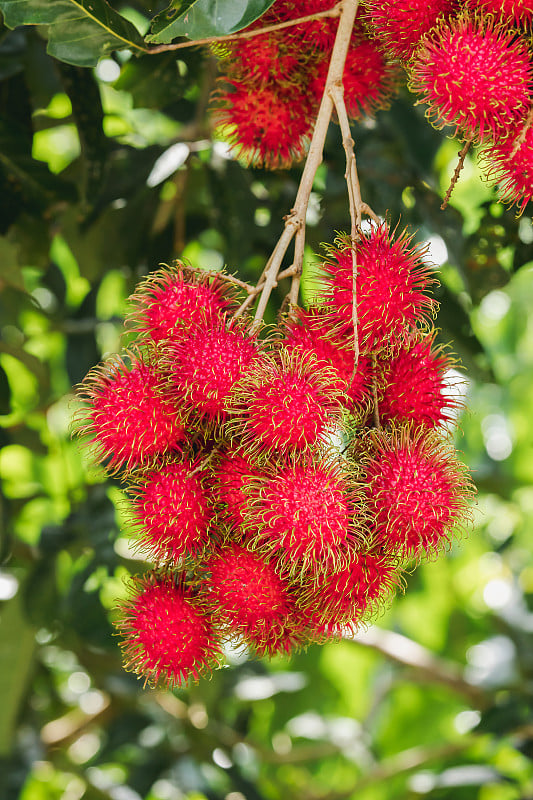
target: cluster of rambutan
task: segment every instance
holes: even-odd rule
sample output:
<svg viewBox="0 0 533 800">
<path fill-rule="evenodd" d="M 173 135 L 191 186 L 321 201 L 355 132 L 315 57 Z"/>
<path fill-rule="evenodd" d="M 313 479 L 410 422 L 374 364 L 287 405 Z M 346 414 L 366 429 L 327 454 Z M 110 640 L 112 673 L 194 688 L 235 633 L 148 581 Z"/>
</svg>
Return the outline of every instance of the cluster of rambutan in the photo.
<svg viewBox="0 0 533 800">
<path fill-rule="evenodd" d="M 349 117 L 356 120 L 386 106 L 400 83 L 401 67 L 406 70 L 409 88 L 428 106 L 427 118 L 438 127 L 450 126 L 463 141 L 484 147 L 480 158 L 489 180 L 497 182 L 501 198 L 522 210 L 533 195 L 533 65 L 531 55 L 532 0 L 362 0 L 344 72 L 344 94 Z M 217 96 L 219 132 L 234 145 L 235 152 L 257 166 L 272 168 L 287 166 L 305 155 L 323 90 L 338 21 L 337 17 L 319 19 L 233 42 L 217 50 L 224 78 Z M 249 30 L 330 9 L 336 4 L 331 0 L 304 2 L 298 0 L 278 0 Z"/>
<path fill-rule="evenodd" d="M 295 648 L 352 632 L 389 599 L 407 565 L 442 550 L 464 517 L 473 488 L 464 468 L 457 460 L 448 434 L 457 403 L 448 393 L 449 356 L 435 345 L 435 331 L 429 326 L 437 305 L 428 292 L 434 280 L 422 253 L 405 232 L 397 236 L 385 222 L 361 237 L 356 246 L 358 334 L 361 354 L 355 363 L 352 288 L 352 247 L 342 238 L 331 247 L 324 263 L 324 290 L 314 306 L 286 317 L 266 339 L 252 332 L 249 322 L 234 318 L 236 302 L 229 280 L 176 265 L 155 271 L 132 295 L 129 322 L 138 337 L 133 348 L 92 370 L 81 385 L 78 433 L 87 436 L 98 459 L 111 474 L 120 474 L 126 483 L 138 547 L 155 568 L 133 580 L 133 596 L 123 607 L 120 626 L 127 665 L 150 681 L 176 685 L 206 672 L 220 661 L 224 642 L 240 643 L 259 655 L 291 652 Z"/>
</svg>

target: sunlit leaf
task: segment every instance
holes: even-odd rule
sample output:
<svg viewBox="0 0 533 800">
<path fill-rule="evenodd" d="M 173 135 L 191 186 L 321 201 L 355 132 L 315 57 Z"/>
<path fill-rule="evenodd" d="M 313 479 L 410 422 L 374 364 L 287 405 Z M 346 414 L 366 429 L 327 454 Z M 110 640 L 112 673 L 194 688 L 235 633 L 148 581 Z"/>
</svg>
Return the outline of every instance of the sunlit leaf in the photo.
<svg viewBox="0 0 533 800">
<path fill-rule="evenodd" d="M 186 37 L 193 40 L 215 36 L 227 35 L 245 28 L 257 19 L 273 4 L 273 0 L 212 0 L 174 0 L 169 7 L 154 18 L 152 25 L 152 34 L 146 38 L 148 42 L 167 43 L 178 37 Z"/>
</svg>

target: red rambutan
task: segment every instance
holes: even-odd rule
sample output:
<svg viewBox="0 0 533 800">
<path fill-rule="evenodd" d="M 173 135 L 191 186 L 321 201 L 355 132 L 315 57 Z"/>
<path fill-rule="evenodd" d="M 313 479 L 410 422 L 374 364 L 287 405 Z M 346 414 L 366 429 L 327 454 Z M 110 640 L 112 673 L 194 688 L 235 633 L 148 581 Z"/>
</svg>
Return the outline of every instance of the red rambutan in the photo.
<svg viewBox="0 0 533 800">
<path fill-rule="evenodd" d="M 519 208 L 519 213 L 523 213 L 527 204 L 533 197 L 533 126 L 529 125 L 524 136 L 515 153 L 515 144 L 523 132 L 523 126 L 516 126 L 514 131 L 494 145 L 486 149 L 483 153 L 483 160 L 489 179 L 497 182 L 499 194 L 502 201 L 511 205 L 517 204 Z"/>
<path fill-rule="evenodd" d="M 494 139 L 524 116 L 530 104 L 533 72 L 527 42 L 510 29 L 494 23 L 491 17 L 481 18 L 463 16 L 447 24 L 442 22 L 426 37 L 411 64 L 410 90 L 422 94 L 419 103 L 428 103 L 427 117 L 439 128 L 448 125 L 455 127 L 455 133 L 484 142 L 487 138 Z"/>
<path fill-rule="evenodd" d="M 202 481 L 205 477 L 198 469 L 198 463 L 184 460 L 146 471 L 136 482 L 133 492 L 133 502 L 134 516 L 139 532 L 139 545 L 154 561 L 165 562 L 170 560 L 175 563 L 185 556 L 197 557 L 209 542 L 208 530 L 211 517 L 211 513 Z"/>
<path fill-rule="evenodd" d="M 304 157 L 309 143 L 314 112 L 317 106 L 317 98 L 311 98 L 304 88 L 294 85 L 287 90 L 271 84 L 261 89 L 249 86 L 246 81 L 231 80 L 232 91 L 220 90 L 219 95 L 220 106 L 215 113 L 218 133 L 231 144 L 236 155 L 256 167 L 263 166 L 268 169 L 285 168 Z"/>
<path fill-rule="evenodd" d="M 369 25 L 373 33 L 379 41 L 393 57 L 406 61 L 410 58 L 420 41 L 437 23 L 440 18 L 448 19 L 458 5 L 458 0 L 365 0 L 365 20 Z"/>
<path fill-rule="evenodd" d="M 154 272 L 139 285 L 130 299 L 132 310 L 128 317 L 128 322 L 140 334 L 148 337 L 156 342 L 176 336 L 193 324 L 221 317 L 231 307 L 231 299 L 226 296 L 219 276 L 210 282 L 207 274 L 201 275 L 178 262 L 171 267 L 167 266 Z"/>
<path fill-rule="evenodd" d="M 363 353 L 387 349 L 404 341 L 408 331 L 420 324 L 426 324 L 429 317 L 435 313 L 437 303 L 425 293 L 433 282 L 431 277 L 433 269 L 421 259 L 425 251 L 419 247 L 411 247 L 411 237 L 405 231 L 395 238 L 387 225 L 383 223 L 361 238 L 356 247 L 358 269 L 357 292 L 358 327 L 359 343 Z M 348 332 L 353 329 L 352 320 L 352 303 L 353 289 L 351 248 L 341 243 L 340 248 L 331 248 L 324 268 L 328 288 L 324 296 L 325 305 L 329 308 L 333 323 L 336 319 L 344 322 Z"/>
<path fill-rule="evenodd" d="M 245 335 L 244 329 L 233 321 L 227 324 L 220 320 L 215 320 L 210 324 L 199 324 L 190 329 L 187 336 L 181 337 L 179 341 L 169 343 L 161 355 L 160 365 L 168 381 L 168 393 L 179 404 L 190 412 L 211 421 L 219 422 L 225 415 L 224 406 L 234 385 L 259 355 L 258 345 L 256 339 Z"/>
<path fill-rule="evenodd" d="M 173 403 L 165 392 L 160 375 L 150 364 L 146 363 L 137 354 L 131 354 L 129 366 L 118 356 L 96 367 L 90 371 L 78 389 L 78 398 L 85 404 L 78 414 L 79 423 L 77 433 L 90 436 L 96 461 L 104 462 L 109 472 L 116 472 L 122 468 L 129 469 L 149 462 L 157 456 L 166 454 L 177 448 L 184 438 L 184 428 Z"/>
<path fill-rule="evenodd" d="M 235 388 L 228 402 L 229 423 L 227 429 L 230 435 L 242 442 L 242 446 L 254 455 L 272 451 L 282 453 L 302 451 L 318 447 L 339 424 L 342 414 L 339 392 L 336 387 L 338 380 L 333 370 L 321 366 L 311 357 L 305 359 L 298 351 L 291 354 L 280 352 L 277 358 L 264 358 L 246 372 Z"/>
<path fill-rule="evenodd" d="M 138 591 L 122 608 L 122 617 L 117 626 L 123 638 L 122 646 L 126 662 L 126 668 L 133 670 L 154 685 L 161 682 L 170 687 L 182 685 L 191 678 L 195 681 L 217 663 L 220 651 L 208 615 L 195 602 L 191 591 L 181 585 L 176 585 L 172 577 L 144 578 L 136 580 Z"/>
<path fill-rule="evenodd" d="M 222 58 L 222 66 L 226 77 L 244 83 L 250 87 L 254 86 L 260 88 L 273 84 L 287 88 L 302 82 L 304 76 L 300 74 L 301 66 L 302 52 L 294 47 L 293 38 L 282 30 L 263 35 L 258 35 L 248 39 L 235 40 L 224 45 L 224 49 L 220 54 Z"/>
<path fill-rule="evenodd" d="M 384 361 L 378 374 L 383 390 L 379 405 L 379 413 L 382 421 L 405 422 L 409 421 L 416 424 L 422 424 L 434 427 L 451 418 L 449 411 L 457 406 L 457 401 L 449 397 L 445 375 L 451 367 L 451 359 L 439 349 L 433 349 L 435 332 L 421 338 L 414 339 L 391 358 Z"/>
<path fill-rule="evenodd" d="M 222 515 L 237 527 L 241 526 L 244 521 L 243 508 L 248 496 L 243 490 L 253 476 L 258 474 L 241 451 L 225 450 L 214 467 L 214 482 L 217 496 L 222 506 Z"/>
<path fill-rule="evenodd" d="M 305 463 L 269 464 L 270 474 L 255 482 L 251 482 L 248 488 L 249 499 L 244 508 L 249 539 L 252 546 L 274 552 L 280 557 L 280 561 L 290 574 L 300 574 L 305 570 L 340 569 L 346 562 L 346 547 L 355 540 L 353 496 L 347 474 L 339 465 L 316 459 Z"/>
<path fill-rule="evenodd" d="M 331 319 L 323 310 L 311 307 L 308 311 L 298 310 L 297 319 L 287 321 L 283 344 L 288 351 L 298 351 L 304 359 L 309 356 L 316 358 L 319 367 L 326 366 L 334 370 L 337 377 L 336 390 L 343 393 L 340 401 L 351 411 L 362 410 L 367 405 L 372 393 L 372 368 L 371 361 L 367 356 L 361 355 L 354 375 L 354 360 L 353 337 L 349 337 L 329 326 Z"/>
<path fill-rule="evenodd" d="M 472 487 L 464 466 L 459 463 L 451 446 L 434 432 L 424 428 L 414 429 L 407 427 L 387 432 L 376 433 L 374 439 L 374 454 L 366 460 L 366 490 L 368 507 L 371 518 L 375 521 L 377 541 L 389 552 L 397 552 L 402 555 L 420 557 L 424 549 L 430 555 L 449 541 L 454 527 L 464 519 L 467 506 L 472 494 Z"/>
<path fill-rule="evenodd" d="M 468 0 L 469 7 L 474 10 L 478 10 L 484 14 L 491 14 L 496 18 L 504 21 L 511 25 L 519 25 L 530 26 L 533 20 L 533 4 L 532 0 Z"/>
<path fill-rule="evenodd" d="M 279 574 L 271 561 L 236 544 L 232 543 L 212 555 L 205 566 L 211 576 L 208 582 L 209 600 L 213 607 L 215 616 L 226 635 L 241 637 L 255 649 L 259 655 L 289 652 L 296 643 L 296 607 L 288 581 Z"/>
</svg>

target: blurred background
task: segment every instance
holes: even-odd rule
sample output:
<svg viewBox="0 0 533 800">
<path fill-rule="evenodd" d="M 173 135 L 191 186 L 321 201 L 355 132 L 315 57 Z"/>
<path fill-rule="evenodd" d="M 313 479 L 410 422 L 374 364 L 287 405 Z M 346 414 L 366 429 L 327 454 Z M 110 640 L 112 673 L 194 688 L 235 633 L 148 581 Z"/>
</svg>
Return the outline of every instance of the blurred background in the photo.
<svg viewBox="0 0 533 800">
<path fill-rule="evenodd" d="M 289 660 L 254 660 L 229 652 L 229 665 L 190 690 L 156 691 L 123 670 L 112 621 L 128 575 L 146 569 L 131 551 L 118 481 L 103 478 L 70 438 L 71 389 L 101 357 L 120 350 L 125 303 L 140 277 L 176 256 L 212 271 L 223 267 L 254 283 L 273 247 L 295 196 L 301 169 L 272 173 L 246 168 L 230 158 L 225 143 L 214 141 L 205 108 L 216 81 L 216 63 L 199 48 L 133 59 L 127 50 L 100 61 L 95 69 L 72 66 L 49 57 L 41 29 L 27 27 L 0 31 L 0 575 L 0 799 L 11 800 L 397 800 L 405 798 L 508 800 L 533 798 L 533 230 L 530 205 L 520 219 L 497 203 L 471 152 L 446 212 L 439 210 L 461 146 L 430 127 L 406 90 L 376 120 L 353 126 L 363 197 L 376 212 L 415 231 L 439 269 L 440 339 L 456 352 L 467 409 L 460 416 L 456 441 L 478 484 L 474 527 L 437 560 L 413 570 L 405 588 L 373 627 L 351 641 L 313 647 Z M 339 131 L 332 125 L 309 207 L 303 299 L 313 294 L 317 281 L 315 252 L 350 225 Z M 149 2 L 116 3 L 143 33 Z M 267 313 L 272 323 L 287 287 L 280 286 Z"/>
</svg>

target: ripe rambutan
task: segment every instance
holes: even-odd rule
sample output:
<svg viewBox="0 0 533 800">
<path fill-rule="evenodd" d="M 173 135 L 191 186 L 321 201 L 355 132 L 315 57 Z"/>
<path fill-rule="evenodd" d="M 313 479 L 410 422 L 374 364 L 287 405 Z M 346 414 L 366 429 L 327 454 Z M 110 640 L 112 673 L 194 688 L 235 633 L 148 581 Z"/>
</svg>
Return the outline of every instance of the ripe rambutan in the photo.
<svg viewBox="0 0 533 800">
<path fill-rule="evenodd" d="M 531 101 L 532 78 L 533 72 L 527 42 L 506 26 L 495 24 L 491 17 L 473 18 L 463 15 L 453 22 L 439 24 L 425 39 L 411 64 L 410 90 L 422 94 L 419 103 L 428 103 L 427 117 L 439 128 L 448 125 L 455 127 L 455 133 L 481 142 L 498 137 L 524 115 Z"/>
<path fill-rule="evenodd" d="M 92 369 L 79 387 L 77 396 L 85 405 L 77 414 L 77 432 L 81 435 L 89 435 L 93 444 L 93 453 L 97 461 L 102 462 L 111 473 L 149 463 L 157 456 L 164 455 L 176 449 L 183 440 L 185 431 L 174 404 L 165 391 L 160 374 L 149 364 L 144 362 L 140 356 L 132 353 L 129 366 L 118 356 Z"/>
<path fill-rule="evenodd" d="M 530 125 L 525 132 L 525 136 L 514 153 L 517 140 L 523 132 L 523 126 L 517 126 L 512 133 L 484 151 L 482 157 L 489 179 L 497 182 L 501 201 L 512 205 L 517 204 L 519 213 L 522 214 L 527 204 L 533 197 L 533 126 Z"/>
<path fill-rule="evenodd" d="M 248 496 L 243 490 L 253 476 L 257 476 L 257 472 L 252 466 L 250 462 L 241 451 L 227 449 L 222 454 L 214 466 L 214 486 L 216 494 L 220 501 L 222 516 L 236 526 L 240 527 L 244 521 L 243 508 Z"/>
<path fill-rule="evenodd" d="M 272 84 L 287 88 L 302 81 L 303 75 L 299 74 L 301 70 L 303 54 L 301 50 L 295 48 L 291 35 L 282 30 L 246 39 L 234 40 L 225 44 L 221 50 L 215 51 L 222 61 L 221 65 L 226 77 L 260 89 Z"/>
<path fill-rule="evenodd" d="M 231 90 L 221 89 L 218 94 L 219 108 L 214 112 L 218 134 L 229 142 L 237 157 L 242 157 L 247 164 L 268 169 L 287 168 L 304 157 L 310 140 L 312 123 L 319 98 L 310 97 L 303 87 L 293 85 L 287 90 L 272 84 L 262 88 L 250 87 L 246 81 L 230 80 Z"/>
<path fill-rule="evenodd" d="M 353 412 L 366 408 L 372 392 L 372 366 L 370 358 L 361 354 L 354 374 L 354 360 L 353 337 L 348 337 L 340 331 L 330 327 L 331 318 L 321 309 L 312 306 L 308 311 L 298 310 L 296 319 L 291 319 L 286 323 L 283 344 L 288 351 L 300 352 L 302 358 L 315 357 L 319 367 L 325 366 L 334 370 L 337 377 L 336 390 L 342 393 L 340 402 Z"/>
<path fill-rule="evenodd" d="M 252 454 L 298 452 L 318 447 L 339 424 L 342 414 L 342 408 L 337 388 L 338 380 L 333 370 L 319 365 L 312 357 L 304 358 L 297 352 L 290 354 L 280 351 L 275 358 L 263 358 L 245 373 L 234 389 L 227 406 L 230 419 L 227 428 L 228 433 Z"/>
<path fill-rule="evenodd" d="M 408 61 L 423 37 L 436 25 L 439 19 L 448 19 L 458 6 L 458 0 L 366 0 L 364 18 L 373 33 L 390 55 L 403 61 Z"/>
<path fill-rule="evenodd" d="M 391 358 L 383 361 L 378 370 L 379 380 L 383 389 L 379 404 L 379 412 L 382 422 L 410 422 L 434 427 L 452 418 L 449 411 L 457 407 L 457 400 L 453 400 L 447 393 L 447 384 L 445 375 L 452 365 L 450 358 L 439 349 L 433 348 L 435 332 L 414 339 Z"/>
<path fill-rule="evenodd" d="M 359 344 L 363 353 L 384 351 L 404 341 L 407 333 L 418 325 L 425 325 L 429 317 L 435 313 L 437 303 L 425 293 L 433 282 L 431 267 L 421 259 L 425 251 L 418 246 L 411 247 L 411 237 L 405 231 L 395 238 L 387 225 L 383 223 L 361 238 L 356 247 L 358 269 L 357 292 L 358 328 Z M 323 300 L 331 315 L 332 321 L 344 321 L 346 334 L 352 336 L 352 302 L 353 290 L 352 267 L 352 252 L 349 246 L 340 241 L 340 247 L 330 249 L 324 267 L 327 285 Z"/>
<path fill-rule="evenodd" d="M 304 50 L 309 50 L 316 58 L 319 53 L 330 53 L 334 43 L 338 24 L 338 17 L 326 17 L 295 25 L 285 30 L 293 38 L 294 46 Z M 276 21 L 281 21 L 291 20 L 332 9 L 336 4 L 336 0 L 277 0 L 269 12 L 276 16 Z"/>
<path fill-rule="evenodd" d="M 192 592 L 181 584 L 176 585 L 173 577 L 152 577 L 136 579 L 137 593 L 121 607 L 122 617 L 117 626 L 123 638 L 122 646 L 127 668 L 144 677 L 150 684 L 155 685 L 160 682 L 169 687 L 182 685 L 191 678 L 195 681 L 217 664 L 220 652 L 211 623 L 205 611 L 195 602 Z"/>
<path fill-rule="evenodd" d="M 149 554 L 150 559 L 159 562 L 177 562 L 185 556 L 197 557 L 209 542 L 209 524 L 212 516 L 203 482 L 205 476 L 198 468 L 199 464 L 185 459 L 180 462 L 172 462 L 160 467 L 148 470 L 136 481 L 133 491 L 133 502 L 134 517 L 139 533 L 139 547 Z"/>
<path fill-rule="evenodd" d="M 358 624 L 379 601 L 383 602 L 396 585 L 397 578 L 394 563 L 385 554 L 378 552 L 369 552 L 365 553 L 353 552 L 347 565 L 336 573 L 324 572 L 315 578 L 305 590 L 305 610 L 309 617 L 311 626 L 317 631 L 321 630 L 328 635 L 341 635 L 343 628 L 354 631 Z"/>
<path fill-rule="evenodd" d="M 404 427 L 387 432 L 382 431 L 374 434 L 374 452 L 366 461 L 366 493 L 370 517 L 375 521 L 377 542 L 388 552 L 395 552 L 408 557 L 420 557 L 423 551 L 430 555 L 448 542 L 456 525 L 464 520 L 468 503 L 472 495 L 472 486 L 464 466 L 459 463 L 451 446 L 434 432 L 425 428 Z"/>
<path fill-rule="evenodd" d="M 347 472 L 339 464 L 309 458 L 307 462 L 271 463 L 260 481 L 251 481 L 247 489 L 249 497 L 244 507 L 245 522 L 251 546 L 274 553 L 279 556 L 281 565 L 291 574 L 301 574 L 306 570 L 340 569 L 347 561 L 346 548 L 355 541 L 354 498 Z"/>
<path fill-rule="evenodd" d="M 129 300 L 132 308 L 127 321 L 136 332 L 157 342 L 177 336 L 186 331 L 191 324 L 222 317 L 231 307 L 232 302 L 219 276 L 210 282 L 207 272 L 202 275 L 178 262 L 172 266 L 165 266 L 149 276 L 140 284 Z"/>
<path fill-rule="evenodd" d="M 205 567 L 211 576 L 208 582 L 209 600 L 213 608 L 214 615 L 226 635 L 242 638 L 256 650 L 259 655 L 290 652 L 297 642 L 296 606 L 289 582 L 276 571 L 273 563 L 235 543 L 231 543 L 213 554 L 207 562 Z"/>
<path fill-rule="evenodd" d="M 490 14 L 497 19 L 504 21 L 509 25 L 516 25 L 531 26 L 533 19 L 533 4 L 532 0 L 468 0 L 468 7 L 474 11 L 478 11 L 485 15 Z"/>
<path fill-rule="evenodd" d="M 160 358 L 160 366 L 168 380 L 168 394 L 179 404 L 191 413 L 204 418 L 208 421 L 218 422 L 225 416 L 224 405 L 234 385 L 259 356 L 259 349 L 256 339 L 246 335 L 244 329 L 233 321 L 227 324 L 220 320 L 214 320 L 211 324 L 203 323 L 190 328 L 187 336 L 180 337 L 178 341 L 168 343 Z"/>
</svg>

